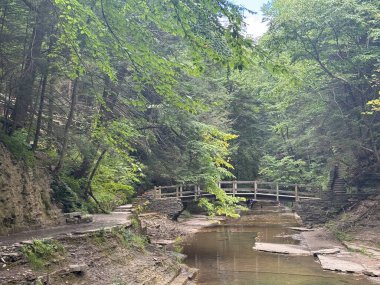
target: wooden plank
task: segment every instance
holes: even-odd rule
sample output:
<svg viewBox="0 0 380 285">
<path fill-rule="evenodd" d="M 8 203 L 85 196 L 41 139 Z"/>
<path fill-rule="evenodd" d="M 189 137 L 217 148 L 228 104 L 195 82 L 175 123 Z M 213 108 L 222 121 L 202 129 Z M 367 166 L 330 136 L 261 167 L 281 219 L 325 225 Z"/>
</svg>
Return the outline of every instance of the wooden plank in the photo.
<svg viewBox="0 0 380 285">
<path fill-rule="evenodd" d="M 176 193 L 174 192 L 172 193 L 161 193 L 161 197 L 176 197 Z"/>
<path fill-rule="evenodd" d="M 254 192 L 254 188 L 238 188 L 237 192 L 252 192 L 253 193 Z"/>
</svg>

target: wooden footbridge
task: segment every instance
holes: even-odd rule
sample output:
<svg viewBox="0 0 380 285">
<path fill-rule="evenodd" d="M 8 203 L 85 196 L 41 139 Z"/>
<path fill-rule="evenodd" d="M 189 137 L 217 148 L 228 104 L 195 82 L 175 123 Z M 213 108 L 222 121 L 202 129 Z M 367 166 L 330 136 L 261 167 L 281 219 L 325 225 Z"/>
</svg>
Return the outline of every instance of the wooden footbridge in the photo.
<svg viewBox="0 0 380 285">
<path fill-rule="evenodd" d="M 278 201 L 282 200 L 295 201 L 310 199 L 320 199 L 322 192 L 322 188 L 314 185 L 294 184 L 274 182 L 254 181 L 219 181 L 219 187 L 226 192 L 226 194 L 235 197 L 244 197 L 259 200 L 274 200 Z M 207 197 L 211 198 L 216 196 L 205 191 L 203 186 L 194 184 L 190 184 L 188 185 L 156 186 L 153 192 L 156 199 L 175 197 L 185 200 L 191 199 L 196 200 L 203 197 Z"/>
</svg>

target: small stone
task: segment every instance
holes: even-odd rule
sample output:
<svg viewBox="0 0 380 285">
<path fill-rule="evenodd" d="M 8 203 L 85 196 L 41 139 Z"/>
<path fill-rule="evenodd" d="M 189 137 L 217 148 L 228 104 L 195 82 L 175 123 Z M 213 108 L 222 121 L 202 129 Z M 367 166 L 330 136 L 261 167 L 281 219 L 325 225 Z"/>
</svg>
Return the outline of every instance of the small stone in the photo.
<svg viewBox="0 0 380 285">
<path fill-rule="evenodd" d="M 313 255 L 315 256 L 320 255 L 335 254 L 340 253 L 341 250 L 338 248 L 332 248 L 330 249 L 324 249 L 313 251 L 312 252 Z"/>
<path fill-rule="evenodd" d="M 80 273 L 84 273 L 86 272 L 88 267 L 87 264 L 81 263 L 83 264 L 77 264 L 69 265 L 69 268 L 70 272 Z"/>
<path fill-rule="evenodd" d="M 89 223 L 93 222 L 93 216 L 91 215 L 88 214 L 81 216 L 80 222 L 83 223 Z"/>
</svg>

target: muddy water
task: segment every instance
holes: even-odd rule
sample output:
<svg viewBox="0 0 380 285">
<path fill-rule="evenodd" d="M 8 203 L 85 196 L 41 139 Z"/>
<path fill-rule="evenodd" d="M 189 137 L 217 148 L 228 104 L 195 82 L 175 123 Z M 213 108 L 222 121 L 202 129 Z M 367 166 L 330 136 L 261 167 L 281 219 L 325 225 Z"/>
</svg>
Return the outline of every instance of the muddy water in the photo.
<svg viewBox="0 0 380 285">
<path fill-rule="evenodd" d="M 254 251 L 252 247 L 256 241 L 261 242 L 301 244 L 299 240 L 291 237 L 297 233 L 287 227 L 299 226 L 293 214 L 288 212 L 278 213 L 275 207 L 263 210 L 255 210 L 237 220 L 232 220 L 198 233 L 185 244 L 184 252 L 188 257 L 185 264 L 200 269 L 197 284 L 215 285 L 219 284 L 238 285 L 282 285 L 286 284 L 295 285 L 344 285 L 358 284 L 362 285 L 369 284 L 368 280 L 354 275 L 346 275 L 322 270 L 319 264 L 311 257 L 295 257 Z"/>
</svg>

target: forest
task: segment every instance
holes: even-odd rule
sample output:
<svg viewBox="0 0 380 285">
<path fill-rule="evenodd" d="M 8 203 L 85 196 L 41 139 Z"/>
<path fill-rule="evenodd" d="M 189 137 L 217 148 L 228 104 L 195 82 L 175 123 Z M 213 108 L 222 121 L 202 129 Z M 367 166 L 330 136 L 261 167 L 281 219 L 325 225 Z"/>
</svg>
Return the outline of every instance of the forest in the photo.
<svg viewBox="0 0 380 285">
<path fill-rule="evenodd" d="M 228 0 L 1 0 L 0 7 L 0 141 L 19 159 L 32 169 L 37 162 L 43 161 L 55 178 L 52 185 L 54 199 L 68 212 L 79 208 L 92 212 L 112 209 L 156 185 L 169 185 L 175 183 L 201 183 L 220 200 L 214 205 L 205 205 L 221 214 L 228 214 L 238 201 L 220 192 L 216 183 L 221 179 L 262 180 L 322 185 L 327 188 L 330 169 L 338 164 L 350 192 L 380 185 L 380 2 L 368 0 L 272 0 L 262 8 L 269 29 L 261 38 L 251 38 L 245 34 L 245 17 L 253 12 Z"/>
</svg>

